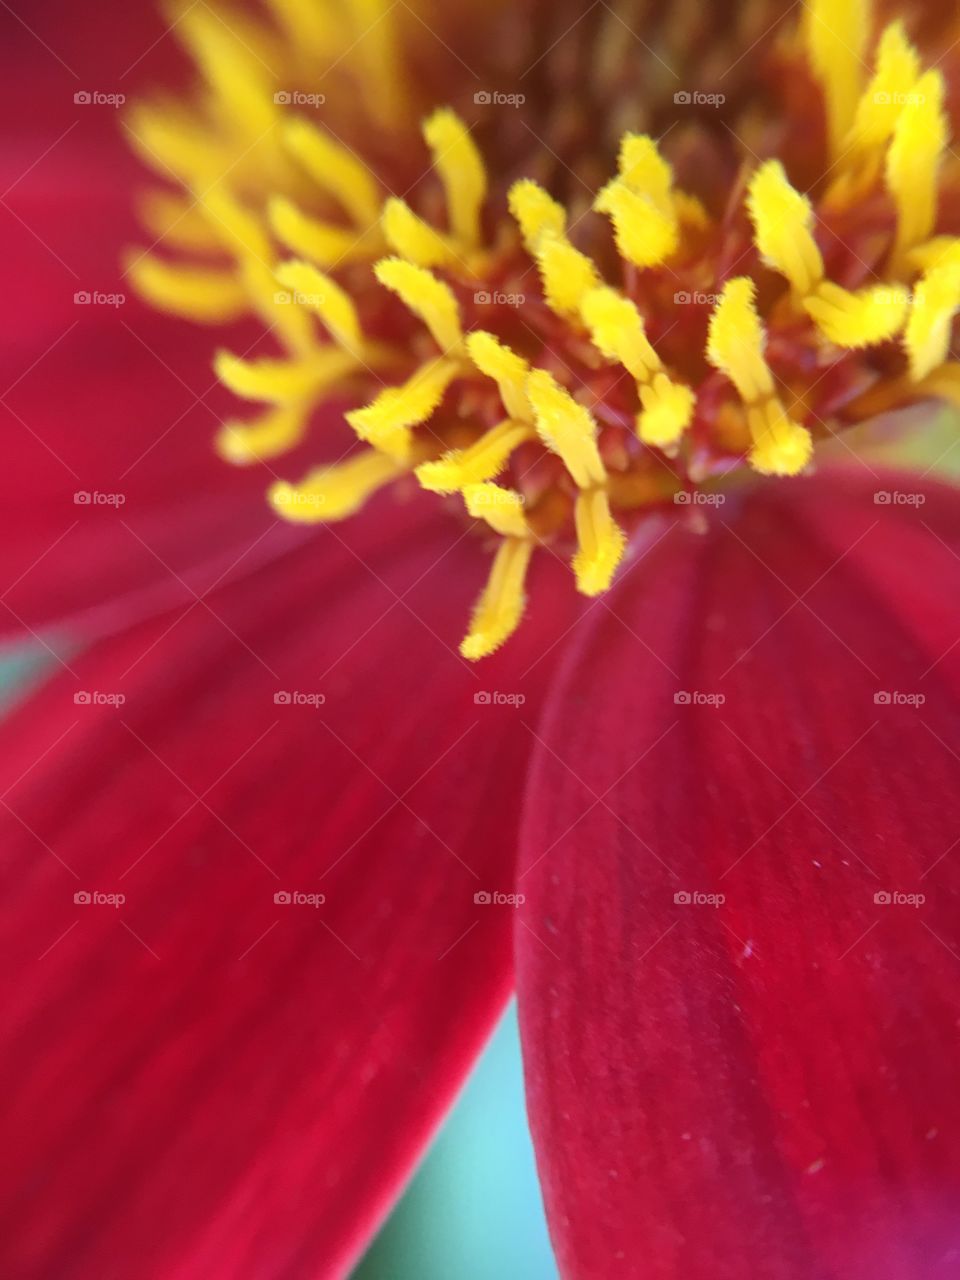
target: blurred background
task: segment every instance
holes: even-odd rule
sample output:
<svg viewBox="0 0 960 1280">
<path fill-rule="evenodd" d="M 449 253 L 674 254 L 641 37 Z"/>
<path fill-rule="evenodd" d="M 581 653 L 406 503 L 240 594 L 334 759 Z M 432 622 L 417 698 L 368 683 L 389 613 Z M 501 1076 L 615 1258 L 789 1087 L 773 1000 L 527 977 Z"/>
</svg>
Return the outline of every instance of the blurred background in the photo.
<svg viewBox="0 0 960 1280">
<path fill-rule="evenodd" d="M 355 1274 L 354 1280 L 489 1280 L 521 1276 L 526 1280 L 554 1280 L 557 1274 L 549 1244 L 524 1107 L 520 1053 L 515 1009 L 511 1006 L 404 1197 Z"/>
</svg>

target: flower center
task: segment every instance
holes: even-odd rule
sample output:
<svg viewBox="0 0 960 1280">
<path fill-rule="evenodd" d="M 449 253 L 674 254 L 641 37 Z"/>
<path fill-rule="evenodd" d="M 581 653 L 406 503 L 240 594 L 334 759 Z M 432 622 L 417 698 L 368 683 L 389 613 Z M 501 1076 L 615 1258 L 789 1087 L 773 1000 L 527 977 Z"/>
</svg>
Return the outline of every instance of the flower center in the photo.
<svg viewBox="0 0 960 1280">
<path fill-rule="evenodd" d="M 654 508 L 718 486 L 739 472 L 791 478 L 810 466 L 815 442 L 887 410 L 935 395 L 960 402 L 960 366 L 948 361 L 953 320 L 960 303 L 957 170 L 946 163 L 950 138 L 942 71 L 926 70 L 901 21 L 875 32 L 867 0 L 812 0 L 799 27 L 760 49 L 765 70 L 810 92 L 745 107 L 722 145 L 695 119 L 660 139 L 628 131 L 621 139 L 616 171 L 586 205 L 578 196 L 568 208 L 531 178 L 488 172 L 472 129 L 449 107 L 433 109 L 412 142 L 410 78 L 392 8 L 373 0 L 350 0 L 330 13 L 306 0 L 272 0 L 272 24 L 242 31 L 204 5 L 185 9 L 179 27 L 204 76 L 197 107 L 143 106 L 129 123 L 140 152 L 184 190 L 154 195 L 146 209 L 149 227 L 177 256 L 142 253 L 129 264 L 135 285 L 154 305 L 208 324 L 257 315 L 280 347 L 270 356 L 215 355 L 216 375 L 234 394 L 261 407 L 253 416 L 224 424 L 217 443 L 223 458 L 238 465 L 268 463 L 308 439 L 319 405 L 342 404 L 357 447 L 292 481 L 275 479 L 267 497 L 281 517 L 304 523 L 339 520 L 356 513 L 377 490 L 410 477 L 481 524 L 492 546 L 493 562 L 461 649 L 472 660 L 494 652 L 520 624 L 533 551 L 570 557 L 576 588 L 591 597 L 608 590 L 624 554 L 628 532 Z M 347 62 L 371 110 L 341 113 L 350 142 L 326 120 L 326 95 L 309 89 L 316 66 Z M 722 92 L 675 93 L 676 111 L 717 108 Z M 419 149 L 430 168 L 421 182 L 400 173 Z"/>
</svg>

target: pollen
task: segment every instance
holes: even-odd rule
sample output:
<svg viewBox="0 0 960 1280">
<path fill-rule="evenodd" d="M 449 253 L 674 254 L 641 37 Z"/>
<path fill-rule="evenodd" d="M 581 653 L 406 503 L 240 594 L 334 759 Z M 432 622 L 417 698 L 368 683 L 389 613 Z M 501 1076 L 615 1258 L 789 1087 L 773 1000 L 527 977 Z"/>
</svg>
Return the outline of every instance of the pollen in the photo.
<svg viewBox="0 0 960 1280">
<path fill-rule="evenodd" d="M 124 122 L 138 153 L 164 183 L 141 202 L 148 248 L 126 254 L 130 283 L 155 308 L 207 327 L 254 323 L 263 336 L 253 344 L 231 335 L 211 356 L 216 377 L 238 400 L 217 429 L 214 447 L 229 465 L 263 469 L 266 500 L 279 518 L 308 526 L 376 515 L 390 490 L 442 504 L 489 558 L 485 584 L 479 574 L 461 655 L 478 661 L 508 642 L 537 598 L 537 563 L 559 556 L 579 594 L 597 598 L 617 584 L 633 533 L 655 514 L 702 525 L 687 495 L 746 481 L 780 486 L 815 467 L 818 443 L 924 399 L 960 402 L 960 363 L 950 358 L 960 301 L 960 186 L 947 87 L 960 80 L 960 46 L 947 15 L 881 12 L 870 0 L 814 0 L 731 54 L 724 88 L 705 111 L 662 93 L 654 45 L 689 85 L 709 85 L 712 62 L 678 22 L 639 42 L 613 24 L 585 57 L 590 112 L 544 91 L 496 135 L 455 72 L 423 76 L 423 23 L 408 7 L 381 0 L 265 0 L 262 13 L 226 23 L 217 4 L 177 7 L 173 29 L 195 62 L 200 86 L 191 97 L 135 105 Z M 294 449 L 310 459 L 300 474 L 285 456 Z M 316 95 L 317 66 L 329 94 Z"/>
</svg>

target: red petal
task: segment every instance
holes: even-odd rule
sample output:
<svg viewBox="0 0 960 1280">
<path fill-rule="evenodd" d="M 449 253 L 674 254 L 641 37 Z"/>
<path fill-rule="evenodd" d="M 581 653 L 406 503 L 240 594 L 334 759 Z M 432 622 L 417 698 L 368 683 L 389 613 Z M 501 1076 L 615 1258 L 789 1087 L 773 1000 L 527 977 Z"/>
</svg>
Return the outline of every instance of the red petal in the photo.
<svg viewBox="0 0 960 1280">
<path fill-rule="evenodd" d="M 956 495 L 933 487 L 920 517 L 873 504 L 872 487 L 822 479 L 763 488 L 735 509 L 721 509 L 707 537 L 677 529 L 623 578 L 616 597 L 566 658 L 543 733 L 523 838 L 525 910 L 517 917 L 518 979 L 531 1115 L 551 1227 L 564 1275 L 593 1278 L 642 1274 L 652 1280 L 873 1280 L 952 1276 L 960 1263 L 960 1099 L 957 1092 L 960 950 L 957 820 L 957 649 L 959 549 Z M 923 906 L 885 905 L 877 893 L 924 894 Z M 675 899 L 696 893 L 726 896 L 721 906 Z M 927 699 L 919 709 L 892 696 L 917 694 Z"/>
<path fill-rule="evenodd" d="M 0 1089 L 17 1103 L 5 1148 L 15 1156 L 0 1232 L 0 1272 L 5 1275 L 210 1277 L 340 1275 L 378 1223 L 502 1007 L 510 984 L 510 908 L 474 903 L 474 893 L 511 887 L 521 778 L 529 746 L 514 705 L 476 705 L 478 690 L 518 691 L 498 662 L 469 669 L 444 642 L 459 633 L 485 564 L 474 540 L 443 518 L 423 528 L 361 520 L 349 550 L 339 533 L 217 596 L 178 621 L 153 623 L 103 645 L 40 693 L 0 730 L 7 877 L 5 972 L 15 974 L 7 1009 L 15 1040 L 2 1057 Z M 514 647 L 514 661 L 529 668 L 547 647 L 533 617 Z M 548 664 L 539 662 L 521 685 L 533 715 Z M 325 894 L 322 906 L 274 904 L 277 891 Z M 126 696 L 120 707 L 73 703 L 76 690 Z M 276 691 L 326 694 L 321 706 L 275 703 Z M 77 891 L 127 895 L 120 907 L 73 902 Z"/>
<path fill-rule="evenodd" d="M 272 475 L 267 469 L 239 471 L 222 464 L 211 447 L 221 420 L 237 406 L 217 387 L 210 363 L 218 339 L 245 351 L 259 334 L 258 326 L 228 338 L 152 313 L 137 303 L 121 269 L 124 249 L 144 241 L 133 214 L 136 195 L 154 181 L 133 158 L 119 110 L 72 102 L 76 89 L 138 96 L 145 81 L 169 80 L 174 41 L 149 5 L 135 5 L 95 22 L 69 5 L 35 5 L 27 25 L 14 23 L 3 61 L 4 119 L 13 122 L 0 149 L 0 187 L 7 248 L 0 280 L 5 298 L 0 379 L 5 445 L 4 508 L 10 532 L 0 539 L 0 630 L 21 632 L 64 620 L 93 629 L 111 627 L 143 611 L 191 600 L 237 563 L 242 569 L 290 544 L 290 530 L 279 533 L 262 497 Z M 123 305 L 75 305 L 77 292 L 126 296 Z M 344 432 L 330 447 L 335 458 L 350 440 Z M 95 496 L 87 505 L 74 501 L 77 493 Z"/>
</svg>

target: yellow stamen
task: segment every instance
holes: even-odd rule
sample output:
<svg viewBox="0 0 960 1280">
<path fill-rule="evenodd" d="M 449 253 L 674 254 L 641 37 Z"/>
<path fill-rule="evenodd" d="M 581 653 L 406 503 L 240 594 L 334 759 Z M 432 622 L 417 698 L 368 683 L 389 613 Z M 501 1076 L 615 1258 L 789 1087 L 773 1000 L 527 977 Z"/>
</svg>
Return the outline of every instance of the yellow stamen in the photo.
<svg viewBox="0 0 960 1280">
<path fill-rule="evenodd" d="M 234 271 L 189 265 L 181 262 L 171 262 L 148 253 L 137 256 L 131 255 L 125 272 L 137 292 L 156 309 L 206 324 L 230 323 L 250 311 L 250 304 L 244 285 Z"/>
<path fill-rule="evenodd" d="M 637 418 L 637 431 L 641 440 L 648 445 L 671 451 L 692 421 L 696 403 L 696 398 L 692 390 L 684 384 L 673 381 L 662 371 L 653 375 L 649 383 L 641 386 L 639 391 L 642 409 Z"/>
<path fill-rule="evenodd" d="M 596 268 L 591 260 L 572 246 L 567 240 L 544 235 L 541 239 L 536 255 L 547 305 L 558 315 L 569 318 L 579 317 L 580 304 L 585 294 L 597 286 L 599 278 Z"/>
<path fill-rule="evenodd" d="M 461 370 L 457 362 L 439 359 L 422 366 L 405 384 L 384 388 L 369 406 L 346 413 L 346 420 L 360 438 L 400 461 L 408 461 L 412 451 L 412 428 L 426 422 L 440 404 L 449 385 Z"/>
<path fill-rule="evenodd" d="M 642 408 L 637 421 L 638 434 L 645 443 L 662 448 L 672 446 L 690 424 L 696 400 L 689 387 L 673 382 L 663 370 L 661 361 L 646 336 L 642 317 L 634 304 L 611 288 L 602 287 L 589 292 L 582 301 L 581 314 L 590 332 L 592 341 L 606 358 L 621 363 L 631 374 L 638 385 Z"/>
<path fill-rule="evenodd" d="M 914 298 L 904 335 L 904 341 L 908 355 L 911 379 L 918 382 L 947 360 L 952 334 L 952 321 L 960 305 L 960 265 L 948 264 L 930 268 L 915 287 Z"/>
<path fill-rule="evenodd" d="M 356 360 L 335 346 L 316 350 L 309 358 L 291 360 L 263 359 L 252 361 L 243 360 L 226 351 L 217 352 L 214 363 L 215 371 L 221 382 L 241 398 L 279 404 L 305 400 L 318 394 L 356 368 Z"/>
<path fill-rule="evenodd" d="M 272 458 L 284 453 L 299 443 L 304 436 L 309 410 L 303 402 L 272 408 L 251 422 L 226 422 L 216 437 L 215 446 L 221 457 L 235 465 L 248 465 Z"/>
<path fill-rule="evenodd" d="M 827 280 L 818 285 L 815 294 L 804 301 L 804 308 L 829 340 L 848 350 L 876 344 L 892 339 L 901 329 L 907 313 L 908 295 L 904 289 L 896 286 L 878 285 L 853 293 Z"/>
<path fill-rule="evenodd" d="M 524 511 L 524 497 L 518 491 L 506 488 L 491 482 L 469 484 L 463 491 L 464 501 L 468 512 L 472 517 L 483 520 L 496 532 L 506 537 L 529 537 L 530 531 Z"/>
<path fill-rule="evenodd" d="M 378 184 L 367 167 L 346 148 L 305 120 L 293 119 L 282 127 L 281 137 L 290 154 L 295 157 L 318 186 L 336 199 L 361 229 L 366 229 L 376 223 L 379 215 L 380 199 Z"/>
<path fill-rule="evenodd" d="M 306 262 L 290 261 L 279 266 L 276 272 L 277 281 L 292 294 L 292 301 L 306 307 L 319 317 L 336 342 L 348 351 L 356 354 L 362 346 L 363 338 L 355 305 L 349 295 L 332 279 Z"/>
<path fill-rule="evenodd" d="M 363 237 L 351 230 L 318 220 L 303 213 L 289 201 L 277 196 L 268 203 L 268 221 L 277 239 L 290 251 L 307 258 L 326 269 L 354 259 L 372 256 L 379 252 L 382 244 L 379 234 L 371 233 Z"/>
<path fill-rule="evenodd" d="M 193 118 L 171 102 L 156 106 L 136 105 L 126 118 L 125 125 L 134 148 L 143 160 L 166 180 L 175 177 L 188 186 L 200 189 L 223 170 L 223 154 L 218 142 L 197 130 Z"/>
<path fill-rule="evenodd" d="M 740 277 L 727 281 L 710 321 L 707 353 L 709 361 L 732 381 L 747 409 L 747 421 L 753 444 L 748 460 L 755 469 L 764 474 L 795 475 L 807 464 L 812 453 L 812 441 L 808 431 L 788 416 L 778 397 L 774 380 L 764 358 L 765 333 L 754 303 L 755 287 L 750 278 Z"/>
<path fill-rule="evenodd" d="M 211 229 L 227 250 L 235 255 L 241 261 L 251 257 L 268 265 L 272 261 L 273 254 L 266 228 L 258 214 L 246 207 L 225 188 L 220 186 L 207 190 L 198 199 L 199 208 L 207 218 Z"/>
<path fill-rule="evenodd" d="M 439 459 L 422 464 L 416 471 L 417 478 L 425 489 L 437 493 L 448 494 L 494 478 L 503 468 L 511 454 L 519 445 L 532 438 L 533 433 L 529 425 L 508 419 L 487 431 L 480 439 L 466 449 L 457 449 L 446 452 Z"/>
<path fill-rule="evenodd" d="M 315 0 L 267 0 L 291 43 L 296 47 L 307 50 L 314 57 L 326 56 L 331 59 L 349 43 L 347 32 L 337 12 L 329 4 L 319 3 Z"/>
<path fill-rule="evenodd" d="M 566 214 L 564 208 L 549 196 L 545 190 L 532 180 L 524 179 L 513 184 L 508 194 L 508 203 L 510 212 L 520 227 L 521 235 L 528 252 L 534 256 L 543 237 L 562 238 L 566 230 Z"/>
<path fill-rule="evenodd" d="M 823 260 L 812 234 L 814 215 L 810 200 L 792 187 L 780 162 L 772 159 L 761 166 L 750 180 L 747 198 L 748 211 L 755 228 L 755 242 L 764 262 L 786 277 L 799 295 L 806 296 L 824 276 Z"/>
<path fill-rule="evenodd" d="M 618 158 L 618 172 L 623 183 L 636 194 L 645 196 L 666 215 L 670 212 L 673 177 L 671 166 L 663 159 L 655 142 L 650 136 L 625 133 L 621 141 Z"/>
<path fill-rule="evenodd" d="M 385 203 L 381 219 L 384 235 L 390 247 L 401 257 L 424 268 L 447 265 L 457 262 L 457 256 L 446 240 L 427 223 L 417 216 L 402 199 L 390 198 Z"/>
<path fill-rule="evenodd" d="M 190 5 L 182 9 L 177 18 L 178 35 L 186 44 L 215 94 L 221 99 L 233 122 L 253 139 L 259 139 L 273 126 L 276 110 L 269 87 L 270 72 L 253 50 L 241 40 L 230 24 L 206 4 Z"/>
<path fill-rule="evenodd" d="M 532 542 L 527 538 L 507 538 L 501 544 L 495 556 L 487 584 L 474 607 L 469 630 L 460 647 L 461 655 L 470 660 L 476 660 L 495 652 L 516 630 L 521 620 L 526 603 L 525 579 L 533 548 Z"/>
<path fill-rule="evenodd" d="M 467 354 L 481 373 L 497 382 L 501 400 L 509 416 L 516 421 L 531 422 L 532 415 L 526 392 L 526 380 L 529 369 L 527 362 L 491 334 L 477 329 L 466 337 Z"/>
<path fill-rule="evenodd" d="M 577 590 L 588 596 L 595 596 L 607 590 L 623 556 L 626 544 L 625 535 L 611 515 L 608 494 L 603 488 L 596 488 L 578 494 L 575 506 L 575 519 L 578 541 L 578 550 L 573 561 Z"/>
<path fill-rule="evenodd" d="M 586 489 L 603 484 L 607 476 L 596 443 L 597 425 L 589 411 L 581 405 L 544 370 L 535 368 L 528 376 L 526 388 L 538 433 L 548 448 L 559 455 L 579 488 Z"/>
<path fill-rule="evenodd" d="M 847 349 L 876 344 L 892 338 L 901 328 L 906 315 L 906 298 L 903 291 L 884 285 L 873 286 L 858 292 L 852 292 L 824 279 L 824 262 L 812 234 L 814 216 L 811 201 L 790 185 L 780 161 L 768 161 L 754 174 L 748 189 L 747 206 L 755 231 L 755 242 L 765 262 L 788 279 L 804 308 L 829 340 Z"/>
<path fill-rule="evenodd" d="M 893 262 L 895 270 L 905 253 L 929 237 L 935 225 L 939 174 L 949 135 L 949 128 L 943 105 L 945 90 L 942 74 L 930 70 L 919 79 L 896 124 L 887 159 L 886 182 L 897 208 L 898 220 Z"/>
<path fill-rule="evenodd" d="M 487 179 L 482 159 L 466 125 L 450 109 L 438 109 L 423 125 L 423 134 L 433 156 L 433 165 L 440 177 L 445 190 L 451 234 L 466 248 L 475 248 L 480 242 L 480 214 L 487 190 Z"/>
<path fill-rule="evenodd" d="M 679 244 L 679 224 L 674 212 L 663 212 L 648 195 L 639 194 L 619 179 L 608 184 L 600 193 L 594 203 L 594 209 L 609 216 L 612 222 L 618 251 L 623 258 L 640 268 L 660 266 L 675 253 Z"/>
<path fill-rule="evenodd" d="M 302 307 L 291 304 L 290 295 L 278 288 L 277 279 L 269 264 L 258 259 L 248 258 L 240 264 L 239 271 L 243 284 L 256 312 L 269 330 L 273 332 L 290 353 L 308 358 L 316 346 L 314 328 L 308 315 Z"/>
<path fill-rule="evenodd" d="M 877 154 L 893 134 L 899 117 L 920 75 L 920 61 L 918 53 L 908 39 L 902 22 L 898 20 L 887 26 L 882 35 L 877 48 L 875 72 L 859 102 L 849 143 L 856 153 Z"/>
<path fill-rule="evenodd" d="M 139 202 L 139 210 L 142 221 L 156 242 L 168 247 L 203 253 L 214 252 L 219 246 L 220 242 L 210 229 L 209 222 L 192 201 L 181 195 L 164 190 L 146 192 Z"/>
<path fill-rule="evenodd" d="M 839 156 L 854 120 L 863 85 L 866 49 L 870 33 L 871 7 L 869 0 L 807 0 L 805 7 L 805 30 L 808 52 L 813 69 L 823 88 L 826 102 L 829 140 L 832 155 Z"/>
<path fill-rule="evenodd" d="M 356 513 L 373 493 L 398 477 L 406 467 L 373 448 L 361 452 L 341 463 L 316 469 L 295 485 L 279 480 L 268 489 L 268 500 L 275 511 L 286 520 L 297 523 L 318 523 L 339 521 Z"/>
<path fill-rule="evenodd" d="M 375 274 L 379 282 L 396 294 L 412 313 L 422 320 L 441 349 L 448 352 L 458 352 L 462 347 L 462 334 L 459 307 L 450 287 L 425 269 L 398 258 L 388 258 L 376 263 Z"/>
</svg>

